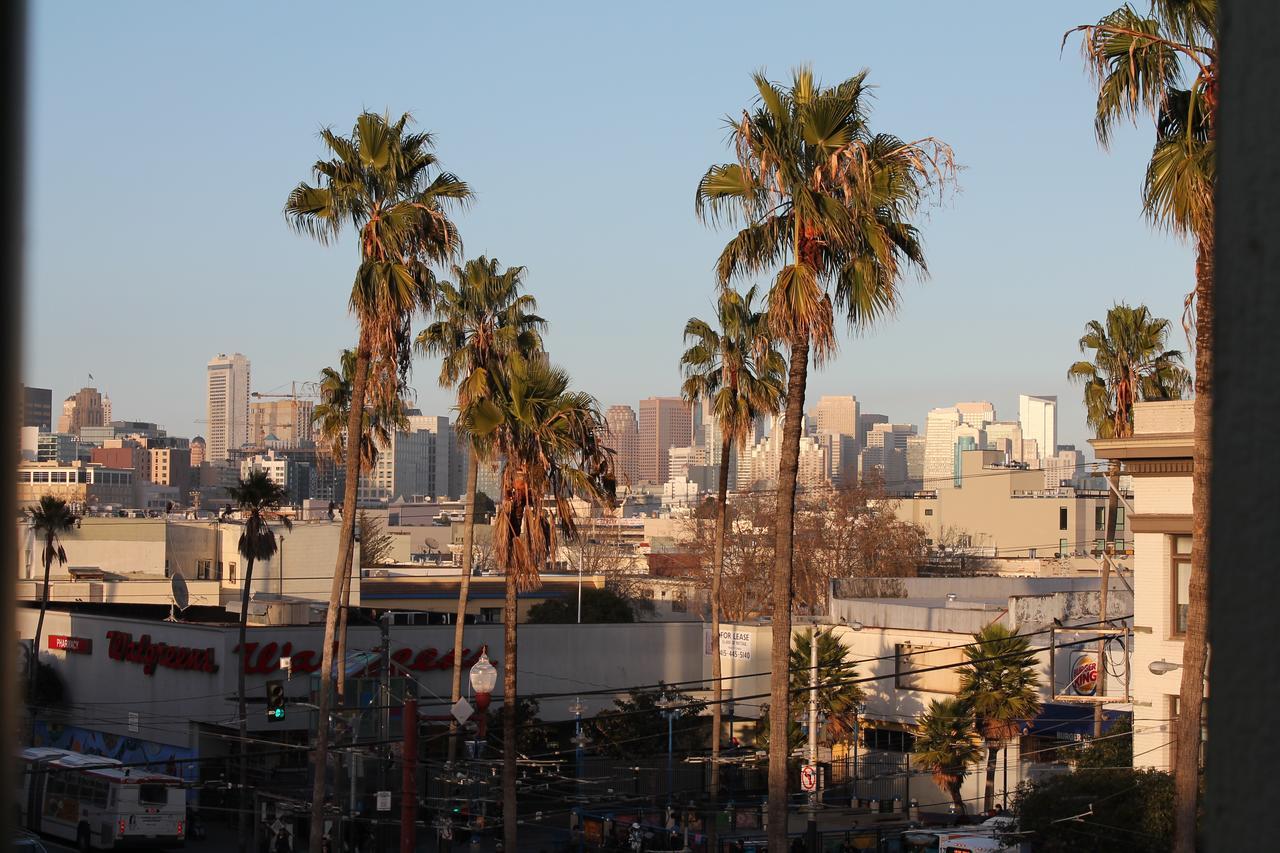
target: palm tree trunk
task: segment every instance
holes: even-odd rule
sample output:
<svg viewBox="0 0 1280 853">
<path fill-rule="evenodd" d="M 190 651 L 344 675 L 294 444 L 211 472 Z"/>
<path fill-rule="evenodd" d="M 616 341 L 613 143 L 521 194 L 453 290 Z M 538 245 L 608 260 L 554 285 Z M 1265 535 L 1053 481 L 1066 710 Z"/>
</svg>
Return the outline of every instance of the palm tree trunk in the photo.
<svg viewBox="0 0 1280 853">
<path fill-rule="evenodd" d="M 948 784 L 947 787 L 959 815 L 963 817 L 967 813 L 961 790 L 962 782 L 958 780 Z"/>
<path fill-rule="evenodd" d="M 238 776 L 239 788 L 237 822 L 238 850 L 243 853 L 247 850 L 250 806 L 248 800 L 247 769 L 247 718 L 246 675 L 245 670 L 247 619 L 254 563 L 253 556 L 246 556 L 238 631 L 237 686 L 239 730 L 238 751 Z"/>
<path fill-rule="evenodd" d="M 1099 617 L 1102 621 L 1099 627 L 1106 628 L 1111 564 L 1115 553 L 1114 545 L 1117 527 L 1119 461 L 1113 461 L 1110 465 L 1106 477 L 1108 485 L 1108 497 L 1106 511 L 1103 563 L 1100 582 Z M 1108 643 L 1108 637 L 1104 635 L 1099 641 L 1096 653 L 1097 667 L 1096 697 L 1100 699 L 1105 696 L 1106 686 L 1106 651 Z M 1101 738 L 1103 731 L 1103 704 L 1099 702 L 1094 705 L 1094 738 Z"/>
<path fill-rule="evenodd" d="M 712 723 L 710 785 L 710 794 L 712 817 L 710 823 L 711 849 L 716 850 L 717 836 L 716 814 L 718 810 L 722 715 L 722 663 L 720 654 L 721 590 L 727 522 L 727 497 L 732 439 L 726 434 L 722 439 L 718 483 L 718 496 L 711 591 Z"/>
<path fill-rule="evenodd" d="M 329 727 L 328 723 L 333 677 L 336 627 L 346 569 L 348 549 L 352 547 L 356 517 L 360 468 L 361 434 L 370 361 L 370 349 L 367 333 L 362 329 L 357 355 L 347 427 L 346 479 L 344 486 L 343 516 L 336 564 L 325 622 L 319 690 L 316 702 L 318 708 L 309 846 L 310 853 L 322 853 Z"/>
<path fill-rule="evenodd" d="M 45 616 L 49 599 L 49 580 L 51 565 L 53 557 L 52 544 L 48 543 L 46 547 L 43 561 L 44 565 L 44 578 L 41 605 L 34 637 L 34 644 L 28 672 L 28 702 L 30 706 L 30 715 L 32 719 L 32 734 L 34 735 L 35 701 L 35 692 L 37 675 L 39 663 L 40 643 Z"/>
<path fill-rule="evenodd" d="M 987 748 L 986 777 L 984 791 L 984 812 L 991 812 L 994 808 L 994 802 L 998 754 L 1002 743 L 997 740 L 987 740 Z"/>
<path fill-rule="evenodd" d="M 504 849 L 513 853 L 518 850 L 516 778 L 517 774 L 516 726 L 517 696 L 517 597 L 515 572 L 509 565 L 506 569 L 503 623 L 504 635 L 503 686 L 504 691 L 503 724 L 503 759 L 502 782 L 503 814 L 502 818 Z"/>
<path fill-rule="evenodd" d="M 772 612 L 768 808 L 768 845 L 770 850 L 787 851 L 788 805 L 789 707 L 792 581 L 792 539 L 800 437 L 803 425 L 803 407 L 806 388 L 809 344 L 807 338 L 791 345 L 786 408 L 778 478 L 775 554 L 772 582 Z"/>
<path fill-rule="evenodd" d="M 1174 741 L 1175 809 L 1174 853 L 1191 853 L 1195 849 L 1200 773 L 1200 754 L 1203 696 L 1208 650 L 1207 642 L 1210 532 L 1209 526 L 1212 428 L 1214 325 L 1214 241 L 1211 233 L 1200 237 L 1197 249 L 1195 376 L 1192 518 L 1193 544 L 1189 582 L 1187 627 L 1184 640 L 1182 677 Z"/>
<path fill-rule="evenodd" d="M 338 618 L 336 659 L 337 663 L 336 682 L 336 690 L 339 708 L 345 705 L 346 672 L 345 662 L 347 650 L 347 632 L 353 564 L 354 538 L 348 544 L 345 561 L 343 586 L 341 596 L 341 607 Z"/>
<path fill-rule="evenodd" d="M 461 696 L 464 627 L 473 559 L 475 517 L 477 509 L 476 493 L 477 489 L 479 460 L 474 447 L 470 447 L 468 455 L 468 467 L 466 491 L 467 497 L 464 520 L 463 544 L 458 602 L 454 632 L 452 680 L 451 685 L 451 703 L 456 704 Z M 448 744 L 448 759 L 452 764 L 457 754 L 457 722 L 451 720 Z"/>
</svg>

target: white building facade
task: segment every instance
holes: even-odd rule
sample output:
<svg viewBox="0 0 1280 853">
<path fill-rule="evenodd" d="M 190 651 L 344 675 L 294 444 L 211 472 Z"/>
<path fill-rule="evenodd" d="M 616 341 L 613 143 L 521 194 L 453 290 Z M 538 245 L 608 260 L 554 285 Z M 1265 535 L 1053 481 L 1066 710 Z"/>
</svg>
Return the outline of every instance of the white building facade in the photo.
<svg viewBox="0 0 1280 853">
<path fill-rule="evenodd" d="M 251 370 L 249 359 L 239 353 L 220 354 L 209 361 L 206 376 L 208 436 L 207 441 L 207 460 L 217 462 L 226 461 L 229 450 L 241 447 L 250 440 L 250 416 L 249 409 Z"/>
</svg>

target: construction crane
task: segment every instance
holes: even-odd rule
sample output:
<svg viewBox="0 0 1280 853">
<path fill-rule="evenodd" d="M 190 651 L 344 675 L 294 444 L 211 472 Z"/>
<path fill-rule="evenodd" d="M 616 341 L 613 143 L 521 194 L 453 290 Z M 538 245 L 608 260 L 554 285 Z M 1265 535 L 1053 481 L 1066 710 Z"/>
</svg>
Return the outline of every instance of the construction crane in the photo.
<svg viewBox="0 0 1280 853">
<path fill-rule="evenodd" d="M 318 382 L 304 382 L 290 381 L 290 393 L 252 392 L 250 396 L 256 399 L 264 399 L 275 398 L 292 400 L 291 408 L 294 433 L 292 437 L 293 442 L 297 443 L 301 441 L 303 434 L 310 434 L 310 423 L 303 424 L 299 416 L 299 406 L 300 400 L 320 400 L 320 387 Z"/>
</svg>

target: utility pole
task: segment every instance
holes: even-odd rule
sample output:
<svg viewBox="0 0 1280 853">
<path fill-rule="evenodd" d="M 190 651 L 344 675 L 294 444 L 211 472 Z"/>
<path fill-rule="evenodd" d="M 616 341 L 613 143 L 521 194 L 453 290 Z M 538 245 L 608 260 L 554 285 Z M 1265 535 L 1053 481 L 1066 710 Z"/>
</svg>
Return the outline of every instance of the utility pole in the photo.
<svg viewBox="0 0 1280 853">
<path fill-rule="evenodd" d="M 413 853 L 416 849 L 416 824 L 417 808 L 416 775 L 418 752 L 418 717 L 416 698 L 405 696 L 403 712 L 403 736 L 400 853 Z"/>
<path fill-rule="evenodd" d="M 818 769 L 818 629 L 816 618 L 811 625 L 810 650 L 809 728 L 808 739 L 809 763 L 817 779 Z M 818 853 L 818 835 L 816 818 L 819 786 L 815 784 L 815 790 L 809 794 L 809 809 L 807 825 L 807 846 L 809 853 Z"/>
</svg>

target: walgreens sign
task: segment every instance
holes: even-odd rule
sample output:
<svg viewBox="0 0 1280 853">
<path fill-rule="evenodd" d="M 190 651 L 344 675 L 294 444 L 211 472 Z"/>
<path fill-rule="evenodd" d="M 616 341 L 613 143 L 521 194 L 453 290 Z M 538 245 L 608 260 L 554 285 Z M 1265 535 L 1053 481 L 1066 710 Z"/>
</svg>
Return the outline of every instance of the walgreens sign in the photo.
<svg viewBox="0 0 1280 853">
<path fill-rule="evenodd" d="M 297 648 L 290 642 L 244 643 L 244 653 L 239 655 L 246 674 L 267 674 L 279 672 L 281 657 L 289 657 L 292 671 L 304 673 L 318 672 L 322 665 L 321 653 L 316 649 Z M 417 649 L 407 647 L 394 650 L 390 658 L 397 664 L 412 671 L 452 670 L 455 654 L 453 649 L 443 653 L 439 649 L 432 647 Z M 479 658 L 481 652 L 464 648 L 462 652 L 462 667 L 471 667 Z M 381 660 L 373 660 L 367 668 L 365 674 L 373 674 L 380 669 Z M 238 655 L 241 648 L 238 644 L 234 650 Z"/>
<path fill-rule="evenodd" d="M 140 665 L 146 675 L 153 676 L 158 666 L 170 669 L 214 673 L 220 669 L 215 659 L 215 650 L 211 647 L 200 649 L 153 642 L 149 634 L 145 634 L 135 641 L 130 633 L 117 631 L 107 631 L 108 656 L 114 660 Z"/>
</svg>

